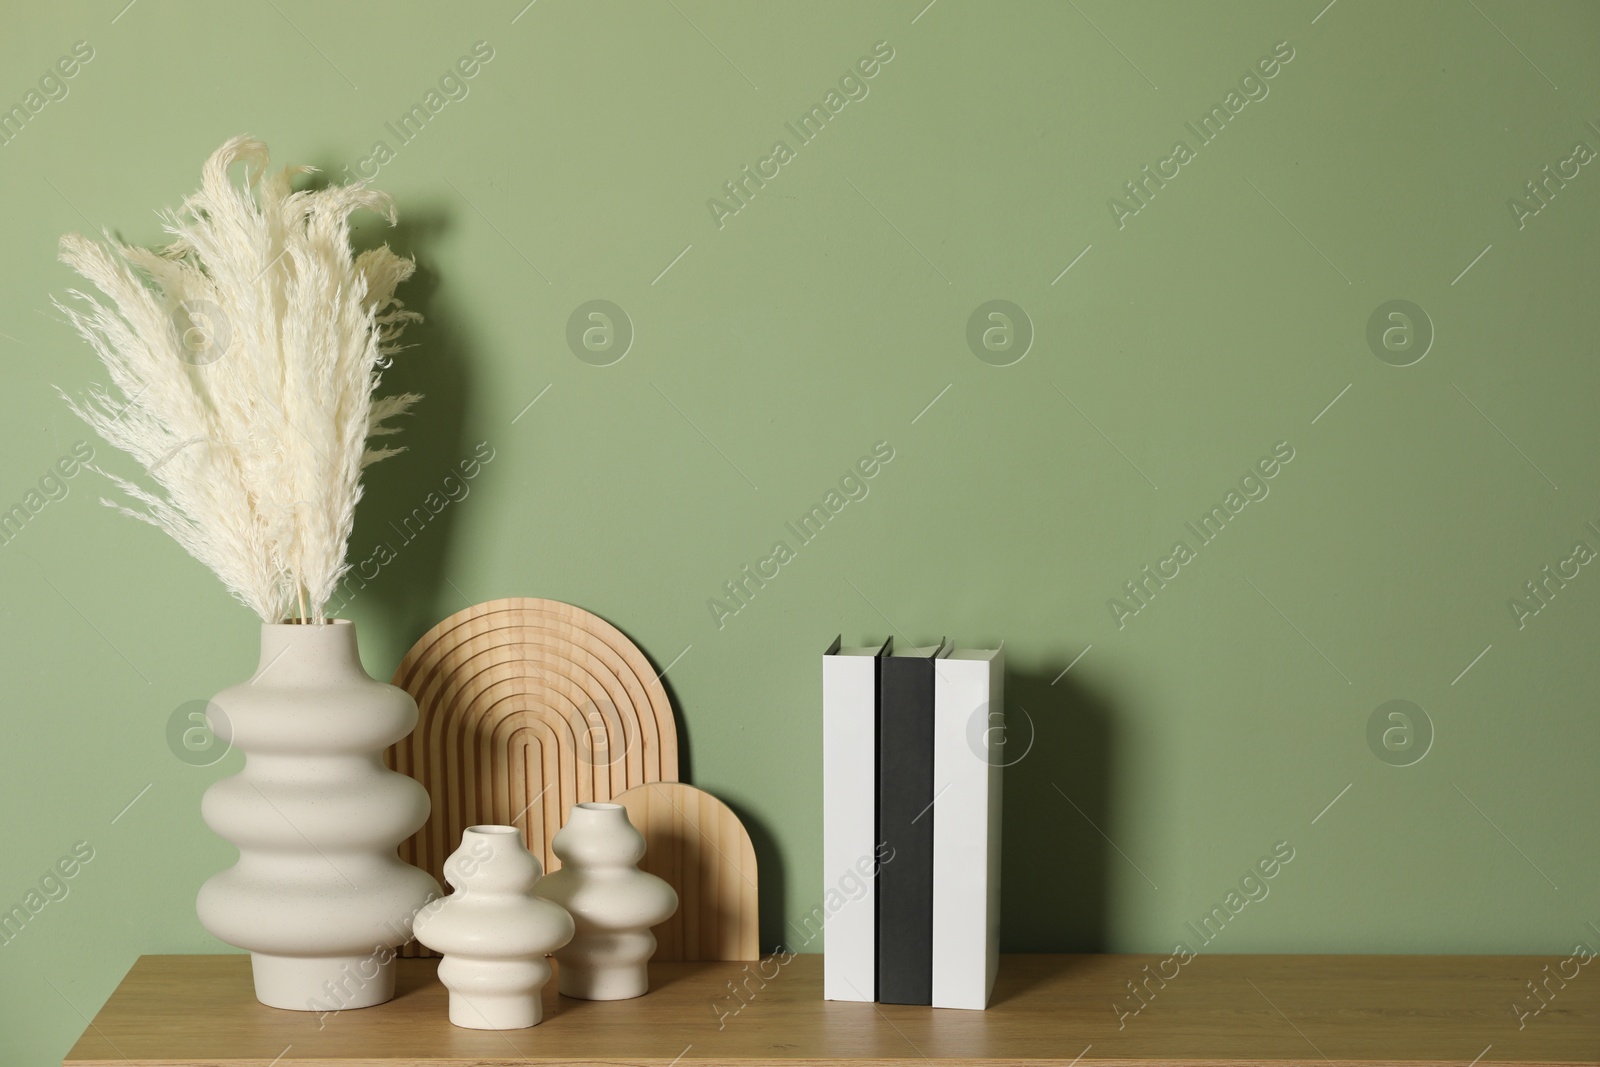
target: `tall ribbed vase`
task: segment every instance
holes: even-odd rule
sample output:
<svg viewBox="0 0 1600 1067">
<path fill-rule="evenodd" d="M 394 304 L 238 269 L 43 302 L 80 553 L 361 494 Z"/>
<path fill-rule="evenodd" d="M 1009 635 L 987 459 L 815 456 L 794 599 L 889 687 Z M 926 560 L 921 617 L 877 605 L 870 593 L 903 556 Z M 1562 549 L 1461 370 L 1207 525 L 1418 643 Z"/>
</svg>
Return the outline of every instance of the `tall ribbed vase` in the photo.
<svg viewBox="0 0 1600 1067">
<path fill-rule="evenodd" d="M 384 766 L 382 751 L 411 732 L 417 721 L 416 703 L 404 691 L 370 678 L 360 664 L 354 624 L 338 619 L 326 624 L 263 624 L 260 663 L 251 680 L 218 693 L 210 713 L 213 731 L 246 753 L 244 770 L 209 787 L 202 800 L 202 816 L 210 828 L 240 849 L 239 862 L 206 881 L 197 898 L 199 922 L 222 941 L 251 952 L 256 996 L 264 1005 L 295 1010 L 330 1011 L 371 1006 L 393 998 L 395 949 L 410 939 L 414 916 L 441 889 L 429 874 L 398 859 L 396 846 L 425 823 L 430 802 L 421 784 Z"/>
</svg>

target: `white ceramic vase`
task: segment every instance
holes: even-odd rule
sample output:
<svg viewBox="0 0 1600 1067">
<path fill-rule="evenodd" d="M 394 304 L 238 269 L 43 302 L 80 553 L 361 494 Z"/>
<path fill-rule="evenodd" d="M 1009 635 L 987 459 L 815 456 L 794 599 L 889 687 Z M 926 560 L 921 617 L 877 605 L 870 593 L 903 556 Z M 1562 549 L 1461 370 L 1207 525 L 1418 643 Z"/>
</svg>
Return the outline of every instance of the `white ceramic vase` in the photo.
<svg viewBox="0 0 1600 1067">
<path fill-rule="evenodd" d="M 203 883 L 196 906 L 201 925 L 224 942 L 250 951 L 256 995 L 263 1004 L 292 1010 L 333 1011 L 379 1004 L 393 998 L 395 949 L 410 939 L 413 918 L 441 890 L 430 875 L 398 859 L 396 846 L 424 823 L 430 802 L 421 784 L 384 766 L 382 751 L 414 729 L 417 707 L 406 692 L 368 677 L 359 659 L 354 624 L 338 619 L 325 624 L 263 624 L 260 663 L 251 680 L 217 694 L 209 714 L 213 731 L 246 753 L 244 770 L 209 787 L 201 803 L 207 826 L 239 848 L 239 862 Z"/>
<path fill-rule="evenodd" d="M 565 996 L 590 1000 L 619 1000 L 642 996 L 648 989 L 647 964 L 657 945 L 651 927 L 668 919 L 678 907 L 677 892 L 663 880 L 636 868 L 645 851 L 644 837 L 630 824 L 625 807 L 611 803 L 580 803 L 571 808 L 566 825 L 555 835 L 551 845 L 563 866 L 540 881 L 537 894 L 564 907 L 572 915 L 577 931 L 565 949 L 557 953 L 559 990 Z"/>
<path fill-rule="evenodd" d="M 521 1029 L 542 1022 L 541 991 L 553 972 L 545 956 L 567 944 L 574 934 L 574 921 L 562 907 L 532 894 L 543 873 L 539 860 L 525 848 L 520 830 L 513 826 L 483 825 L 466 828 L 460 847 L 445 862 L 445 880 L 456 890 L 449 897 L 429 904 L 415 920 L 417 940 L 443 955 L 437 975 L 449 991 L 449 1021 L 458 1026 L 474 1029 Z"/>
</svg>

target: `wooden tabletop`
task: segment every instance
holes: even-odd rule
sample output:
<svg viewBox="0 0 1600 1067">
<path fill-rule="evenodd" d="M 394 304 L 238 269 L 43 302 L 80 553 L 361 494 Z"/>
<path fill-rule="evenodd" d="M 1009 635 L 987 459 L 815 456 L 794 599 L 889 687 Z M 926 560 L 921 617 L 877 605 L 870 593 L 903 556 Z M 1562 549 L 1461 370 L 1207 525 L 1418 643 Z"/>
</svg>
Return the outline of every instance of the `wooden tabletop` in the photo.
<svg viewBox="0 0 1600 1067">
<path fill-rule="evenodd" d="M 988 1012 L 829 1002 L 821 998 L 821 956 L 807 955 L 755 964 L 705 963 L 652 964 L 652 993 L 630 1002 L 582 1002 L 557 996 L 553 980 L 545 989 L 545 1023 L 527 1031 L 477 1032 L 451 1026 L 434 959 L 400 959 L 397 998 L 388 1004 L 327 1017 L 268 1008 L 253 999 L 247 956 L 142 956 L 65 1060 L 66 1065 L 178 1065 L 182 1067 L 324 1067 L 597 1063 L 687 1067 L 825 1064 L 1011 1064 L 1137 1067 L 1398 1064 L 1453 1065 L 1600 1064 L 1600 970 L 1583 969 L 1563 986 L 1551 977 L 1542 1011 L 1524 983 L 1554 974 L 1560 960 L 1526 957 L 1265 956 L 1204 955 L 1187 962 L 1163 988 L 1152 978 L 1141 1010 L 1126 984 L 1158 969 L 1162 956 L 1006 956 Z M 741 982 L 742 1000 L 732 997 L 728 982 Z"/>
</svg>

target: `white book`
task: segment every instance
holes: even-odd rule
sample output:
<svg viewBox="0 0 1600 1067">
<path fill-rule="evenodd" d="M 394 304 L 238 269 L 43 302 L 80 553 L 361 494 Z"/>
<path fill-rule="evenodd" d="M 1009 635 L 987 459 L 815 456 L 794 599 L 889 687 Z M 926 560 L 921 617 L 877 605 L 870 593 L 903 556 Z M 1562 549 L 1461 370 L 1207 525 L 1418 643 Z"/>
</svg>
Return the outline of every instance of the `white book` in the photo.
<svg viewBox="0 0 1600 1067">
<path fill-rule="evenodd" d="M 1002 766 L 1004 762 L 1003 651 L 997 650 L 957 650 L 937 663 L 935 674 L 932 1006 L 985 1010 L 998 970 Z"/>
<path fill-rule="evenodd" d="M 876 997 L 876 937 L 877 665 L 881 647 L 841 647 L 838 638 L 823 656 L 823 822 L 824 878 L 822 903 L 806 920 L 803 931 L 809 939 L 818 924 L 824 931 L 824 998 L 829 1000 L 874 1001 Z"/>
</svg>

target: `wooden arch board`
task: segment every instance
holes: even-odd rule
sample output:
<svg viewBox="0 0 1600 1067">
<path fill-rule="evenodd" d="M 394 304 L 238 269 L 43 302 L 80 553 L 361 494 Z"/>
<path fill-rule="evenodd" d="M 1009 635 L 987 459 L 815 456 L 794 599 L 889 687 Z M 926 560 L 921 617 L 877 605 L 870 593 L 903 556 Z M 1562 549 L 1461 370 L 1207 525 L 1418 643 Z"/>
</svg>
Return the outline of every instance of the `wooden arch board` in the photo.
<svg viewBox="0 0 1600 1067">
<path fill-rule="evenodd" d="M 467 826 L 485 823 L 517 825 L 547 871 L 560 868 L 549 843 L 573 803 L 609 800 L 633 786 L 678 778 L 676 719 L 663 686 L 644 654 L 618 629 L 592 613 L 567 603 L 535 598 L 508 598 L 476 605 L 450 616 L 428 631 L 407 653 L 391 680 L 417 700 L 420 721 L 411 735 L 386 751 L 387 765 L 418 780 L 429 792 L 433 807 L 428 822 L 399 848 L 401 857 L 442 879 L 443 866 Z"/>
<path fill-rule="evenodd" d="M 647 851 L 639 867 L 666 880 L 679 892 L 679 908 L 669 920 L 653 928 L 658 944 L 653 960 L 676 962 L 756 960 L 760 958 L 757 862 L 751 839 L 737 816 L 719 799 L 690 785 L 676 782 L 657 782 L 635 786 L 613 798 L 627 809 L 630 821 L 646 837 Z"/>
</svg>

